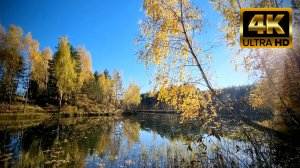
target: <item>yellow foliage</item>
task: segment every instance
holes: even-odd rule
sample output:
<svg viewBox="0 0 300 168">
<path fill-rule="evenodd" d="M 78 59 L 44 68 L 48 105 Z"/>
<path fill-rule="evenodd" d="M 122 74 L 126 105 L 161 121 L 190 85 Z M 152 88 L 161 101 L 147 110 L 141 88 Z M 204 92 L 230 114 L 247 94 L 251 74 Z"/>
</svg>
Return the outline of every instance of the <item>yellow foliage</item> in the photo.
<svg viewBox="0 0 300 168">
<path fill-rule="evenodd" d="M 196 86 L 192 85 L 189 85 L 185 84 L 187 85 L 177 86 L 172 86 L 168 88 L 161 88 L 160 93 L 159 91 L 158 99 L 159 101 L 163 101 L 167 103 L 173 107 L 176 108 L 177 111 L 182 112 L 182 122 L 186 119 L 200 119 L 203 123 L 201 124 L 215 124 L 214 119 L 217 115 L 216 109 L 213 105 L 212 96 L 211 92 L 207 91 L 203 91 L 201 92 Z"/>
<path fill-rule="evenodd" d="M 131 106 L 136 106 L 140 104 L 141 100 L 140 93 L 140 89 L 135 83 L 131 83 L 126 91 L 125 90 L 124 97 L 124 102 L 127 107 L 127 108 Z"/>
<path fill-rule="evenodd" d="M 69 43 L 66 37 L 61 37 L 59 43 L 58 50 L 54 58 L 55 64 L 55 76 L 57 80 L 57 85 L 60 97 L 62 98 L 63 95 L 70 92 L 74 90 L 76 85 L 76 77 L 75 64 L 75 60 L 72 59 L 71 56 L 70 48 L 68 43 Z"/>
<path fill-rule="evenodd" d="M 102 90 L 102 103 L 106 104 L 110 103 L 111 99 L 112 99 L 113 91 L 112 89 L 113 85 L 113 81 L 108 78 L 108 77 L 104 75 L 106 74 L 101 74 L 98 80 L 99 85 Z"/>
<path fill-rule="evenodd" d="M 204 64 L 208 64 L 212 58 L 205 55 L 193 37 L 195 34 L 199 34 L 202 28 L 202 21 L 200 9 L 194 5 L 190 0 L 144 0 L 144 7 L 147 19 L 141 22 L 141 37 L 138 38 L 138 41 L 141 46 L 139 53 L 139 60 L 145 63 L 147 67 L 152 63 L 155 67 L 155 79 L 160 88 L 158 99 L 165 102 L 170 105 L 182 114 L 182 121 L 188 118 L 199 119 L 204 123 L 214 124 L 214 119 L 217 114 L 215 109 L 216 105 L 213 101 L 213 94 L 208 91 L 200 91 L 197 84 L 201 84 L 205 80 L 209 80 L 203 78 L 210 78 L 210 75 L 203 77 L 203 74 L 192 72 L 199 69 L 199 64 L 204 67 Z M 201 75 L 203 79 L 199 78 Z"/>
<path fill-rule="evenodd" d="M 146 16 L 146 20 L 141 22 L 141 36 L 137 39 L 141 47 L 139 50 L 139 60 L 145 63 L 148 68 L 152 63 L 155 67 L 155 78 L 157 85 L 161 88 L 158 99 L 167 103 L 175 108 L 182 113 L 182 118 L 200 118 L 206 123 L 212 123 L 213 119 L 216 115 L 216 111 L 212 103 L 212 95 L 208 92 L 200 92 L 196 85 L 190 85 L 191 83 L 196 84 L 203 82 L 198 74 L 191 72 L 198 68 L 195 59 L 202 65 L 211 61 L 209 60 L 192 36 L 201 32 L 202 24 L 201 11 L 190 0 L 145 0 L 143 5 Z"/>
<path fill-rule="evenodd" d="M 173 81 L 178 81 L 182 82 L 188 79 L 190 70 L 185 70 L 189 67 L 187 66 L 195 63 L 189 58 L 190 50 L 186 42 L 184 33 L 183 24 L 186 32 L 200 32 L 202 21 L 199 9 L 195 8 L 188 0 L 165 0 L 161 1 L 157 0 L 144 0 L 144 7 L 147 20 L 141 22 L 141 36 L 137 39 L 139 44 L 142 44 L 139 53 L 139 61 L 145 62 L 147 68 L 152 62 L 156 67 L 156 82 L 163 83 Z M 190 37 L 188 37 L 193 44 L 196 49 L 197 43 Z M 181 76 L 178 78 L 178 73 Z"/>
<path fill-rule="evenodd" d="M 41 78 L 43 82 L 44 85 L 47 85 L 49 78 L 49 74 L 48 70 L 49 66 L 49 60 L 50 60 L 52 56 L 52 52 L 50 47 L 45 48 L 42 52 L 42 60 L 41 65 L 42 69 L 41 74 Z"/>
<path fill-rule="evenodd" d="M 36 81 L 40 88 L 42 89 L 46 89 L 49 74 L 48 73 L 48 63 L 51 58 L 51 49 L 49 48 L 44 49 L 41 53 L 39 50 L 39 44 L 36 40 L 32 39 L 31 33 L 28 33 L 25 38 L 25 42 L 27 51 L 29 55 L 30 69 L 30 76 L 32 80 Z"/>
<path fill-rule="evenodd" d="M 86 51 L 85 47 L 79 46 L 77 49 L 78 52 L 80 57 L 80 70 L 78 82 L 78 86 L 77 86 L 79 89 L 82 88 L 84 81 L 89 79 L 92 78 L 92 71 L 91 56 L 90 52 Z"/>
<path fill-rule="evenodd" d="M 9 100 L 10 104 L 16 90 L 16 84 L 18 84 L 18 80 L 21 75 L 22 75 L 24 66 L 24 55 L 23 49 L 24 51 L 24 45 L 23 32 L 21 28 L 13 25 L 10 26 L 8 32 L 6 32 L 4 28 L 0 24 L 0 56 L 1 78 L 1 90 L 5 91 L 1 93 L 0 97 L 5 97 L 9 98 Z"/>
</svg>

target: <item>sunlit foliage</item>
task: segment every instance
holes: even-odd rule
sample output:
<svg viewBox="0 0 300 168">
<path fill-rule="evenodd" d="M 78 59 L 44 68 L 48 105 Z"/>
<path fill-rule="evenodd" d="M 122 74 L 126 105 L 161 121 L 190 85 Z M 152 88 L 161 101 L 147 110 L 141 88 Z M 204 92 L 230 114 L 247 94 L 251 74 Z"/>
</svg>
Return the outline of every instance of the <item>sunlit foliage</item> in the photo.
<svg viewBox="0 0 300 168">
<path fill-rule="evenodd" d="M 112 87 L 113 81 L 109 78 L 108 77 L 108 76 L 103 73 L 103 74 L 100 75 L 98 80 L 99 82 L 100 88 L 102 88 L 102 93 L 103 91 L 102 98 L 102 103 L 107 104 L 111 101 L 112 96 L 113 92 Z"/>
<path fill-rule="evenodd" d="M 123 86 L 121 74 L 116 69 L 112 77 L 107 69 L 100 74 L 96 71 L 94 76 L 92 70 L 92 61 L 90 52 L 86 50 L 84 46 L 73 47 L 66 37 L 59 38 L 59 42 L 53 55 L 50 46 L 41 50 L 38 41 L 33 38 L 30 32 L 23 38 L 23 32 L 21 28 L 11 25 L 8 32 L 5 31 L 4 27 L 0 26 L 0 101 L 5 103 L 9 103 L 8 110 L 12 102 L 22 101 L 24 106 L 23 109 L 24 112 L 27 102 L 33 102 L 39 105 L 46 106 L 59 105 L 59 109 L 64 111 L 80 109 L 85 111 L 100 112 L 104 111 L 111 112 L 122 109 L 123 90 Z M 49 111 L 56 111 L 56 108 L 51 107 Z M 65 104 L 66 108 L 61 109 Z M 15 99 L 17 94 L 18 100 Z"/>
<path fill-rule="evenodd" d="M 225 34 L 226 42 L 235 52 L 232 60 L 236 67 L 242 67 L 248 71 L 250 76 L 257 80 L 256 89 L 251 92 L 250 99 L 250 103 L 255 107 L 266 107 L 271 108 L 274 112 L 276 123 L 275 122 L 276 127 L 280 127 L 284 125 L 291 128 L 300 126 L 300 105 L 299 101 L 300 79 L 300 58 L 298 54 L 300 50 L 299 39 L 299 2 L 293 0 L 283 3 L 283 1 L 270 0 L 240 1 L 242 0 L 233 1 L 229 0 L 217 1 L 212 1 L 214 6 L 223 16 L 223 20 L 225 21 L 226 25 L 222 28 Z M 242 49 L 238 47 L 239 35 L 239 10 L 243 7 L 293 7 L 293 48 L 289 49 Z"/>
<path fill-rule="evenodd" d="M 0 26 L 0 84 L 1 100 L 8 100 L 9 104 L 11 104 L 13 97 L 14 99 L 15 93 L 19 83 L 19 79 L 24 71 L 24 61 L 23 57 L 24 45 L 23 32 L 21 28 L 13 25 L 9 27 L 8 32 L 5 31 L 4 27 Z"/>
<path fill-rule="evenodd" d="M 140 92 L 140 88 L 135 83 L 131 83 L 126 91 L 125 90 L 124 97 L 124 101 L 123 99 L 126 108 L 133 108 L 138 106 L 141 101 Z"/>
<path fill-rule="evenodd" d="M 78 83 L 77 87 L 80 88 L 83 86 L 84 82 L 85 81 L 91 78 L 92 78 L 92 70 L 91 59 L 91 55 L 84 47 L 80 46 L 77 49 L 78 52 L 80 57 L 80 70 Z"/>
<path fill-rule="evenodd" d="M 64 95 L 69 93 L 75 89 L 76 83 L 75 84 L 76 77 L 75 66 L 75 62 L 71 57 L 70 48 L 68 44 L 68 41 L 66 37 L 61 37 L 60 40 L 58 47 L 58 50 L 54 57 L 55 69 L 55 76 L 57 80 L 57 86 L 59 94 L 60 101 L 59 102 L 60 107 L 61 107 L 61 103 Z"/>
<path fill-rule="evenodd" d="M 196 48 L 195 52 L 200 50 L 190 34 L 192 31 L 199 34 L 202 22 L 199 8 L 194 7 L 188 0 L 179 1 L 177 0 L 160 1 L 146 0 L 144 3 L 144 8 L 147 18 L 145 21 L 140 21 L 141 29 L 141 34 L 137 40 L 141 47 L 139 50 L 139 60 L 145 63 L 148 68 L 152 64 L 156 65 L 157 74 L 157 81 L 162 83 L 175 82 L 182 82 L 190 78 L 183 72 L 186 72 L 186 65 L 191 65 L 196 63 L 188 57 L 191 51 L 186 40 L 188 40 L 191 45 Z"/>
<path fill-rule="evenodd" d="M 45 48 L 41 53 L 39 50 L 39 44 L 37 40 L 32 39 L 31 33 L 28 33 L 25 38 L 26 49 L 28 53 L 30 69 L 29 73 L 30 77 L 30 80 L 36 81 L 40 89 L 45 89 L 47 88 L 48 76 L 49 76 L 48 69 L 48 63 L 51 58 L 52 53 L 50 48 Z"/>
<path fill-rule="evenodd" d="M 216 110 L 214 108 L 211 95 L 208 91 L 205 91 L 201 92 L 196 86 L 192 85 L 182 85 L 180 86 L 173 86 L 169 88 L 162 88 L 159 93 L 158 98 L 158 100 L 166 102 L 173 107 L 175 107 L 177 111 L 182 112 L 182 119 L 190 118 L 197 119 L 202 119 L 202 124 L 207 123 L 213 123 L 213 118 L 217 116 Z"/>
<path fill-rule="evenodd" d="M 49 75 L 50 75 L 48 70 L 49 68 L 49 61 L 51 60 L 52 56 L 52 52 L 50 47 L 45 48 L 42 52 L 42 59 L 43 57 L 41 65 L 42 67 L 41 77 L 46 89 L 47 89 L 47 84 L 49 80 Z"/>
<path fill-rule="evenodd" d="M 137 41 L 140 46 L 138 54 L 140 61 L 145 63 L 148 68 L 151 64 L 155 66 L 155 77 L 156 81 L 163 92 L 159 95 L 159 99 L 166 101 L 183 113 L 182 117 L 193 118 L 198 117 L 203 119 L 207 117 L 207 121 L 211 121 L 215 116 L 215 108 L 213 108 L 211 99 L 212 95 L 217 95 L 216 91 L 210 92 L 203 92 L 199 91 L 199 84 L 203 84 L 207 86 L 208 89 L 213 90 L 208 78 L 211 78 L 207 69 L 207 66 L 210 60 L 208 55 L 204 54 L 194 37 L 200 33 L 202 28 L 201 10 L 188 0 L 144 0 L 144 7 L 146 19 L 140 23 L 141 25 L 141 34 L 138 38 Z M 203 115 L 205 110 L 207 110 L 214 114 L 214 115 Z M 191 72 L 199 69 L 200 74 Z"/>
</svg>

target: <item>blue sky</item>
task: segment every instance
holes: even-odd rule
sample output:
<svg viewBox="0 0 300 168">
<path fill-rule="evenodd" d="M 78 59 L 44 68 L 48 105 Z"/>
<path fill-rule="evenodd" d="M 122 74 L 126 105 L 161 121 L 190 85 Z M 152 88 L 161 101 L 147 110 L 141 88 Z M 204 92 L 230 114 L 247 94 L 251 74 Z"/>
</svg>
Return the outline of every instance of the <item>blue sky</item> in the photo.
<svg viewBox="0 0 300 168">
<path fill-rule="evenodd" d="M 19 26 L 23 28 L 24 33 L 32 32 L 33 38 L 39 41 L 41 49 L 48 46 L 54 51 L 58 41 L 58 37 L 66 35 L 73 46 L 83 45 L 91 52 L 92 60 L 93 70 L 102 71 L 107 68 L 111 73 L 116 69 L 122 72 L 125 85 L 133 81 L 142 87 L 142 92 L 150 91 L 152 86 L 148 82 L 151 78 L 151 72 L 146 70 L 144 64 L 137 64 L 137 57 L 135 54 L 135 47 L 134 40 L 139 31 L 138 21 L 144 16 L 142 9 L 143 0 L 117 0 L 115 1 L 109 0 L 28 0 L 0 0 L 0 24 L 7 28 L 12 24 Z M 216 83 L 221 87 L 246 84 L 252 81 L 248 79 L 246 72 L 235 72 L 233 66 L 230 62 L 232 54 L 222 43 L 220 47 L 214 49 L 212 53 L 214 57 L 212 67 L 216 74 Z M 206 21 L 206 32 L 200 36 L 200 42 L 213 42 L 222 40 L 222 34 L 216 25 L 221 23 L 221 18 L 217 12 L 213 9 L 210 3 L 200 1 L 199 6 L 204 12 L 204 18 Z"/>
</svg>

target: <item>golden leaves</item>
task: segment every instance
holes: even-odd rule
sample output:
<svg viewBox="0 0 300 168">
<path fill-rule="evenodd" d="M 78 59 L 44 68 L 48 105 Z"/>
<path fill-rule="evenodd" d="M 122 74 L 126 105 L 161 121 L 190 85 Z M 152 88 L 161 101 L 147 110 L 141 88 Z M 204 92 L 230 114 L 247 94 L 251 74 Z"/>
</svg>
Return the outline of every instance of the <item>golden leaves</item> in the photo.
<svg viewBox="0 0 300 168">
<path fill-rule="evenodd" d="M 39 50 L 39 44 L 37 40 L 32 39 L 31 33 L 28 33 L 25 38 L 25 43 L 26 49 L 28 53 L 29 57 L 30 68 L 31 72 L 31 79 L 37 82 L 37 83 L 41 89 L 46 89 L 46 87 L 48 80 L 48 75 L 49 77 L 48 70 L 48 62 L 51 58 L 52 53 L 50 48 L 45 48 L 41 53 Z"/>
<path fill-rule="evenodd" d="M 186 119 L 199 119 L 204 122 L 202 123 L 205 124 L 210 124 L 214 123 L 214 119 L 217 115 L 215 107 L 212 105 L 213 101 L 212 98 L 212 94 L 208 91 L 200 91 L 195 85 L 191 85 L 185 84 L 187 85 L 176 86 L 178 85 L 167 87 L 169 88 L 163 88 L 159 91 L 158 100 L 161 101 L 168 103 L 170 106 L 175 108 L 180 112 L 182 112 L 182 122 Z"/>
<path fill-rule="evenodd" d="M 196 78 L 191 73 L 195 68 L 195 61 L 191 54 L 193 52 L 197 52 L 193 54 L 197 54 L 202 52 L 193 38 L 193 35 L 200 33 L 202 25 L 201 11 L 188 0 L 144 0 L 144 8 L 146 16 L 146 20 L 141 23 L 141 34 L 138 39 L 138 43 L 141 47 L 138 52 L 139 56 L 139 60 L 145 63 L 147 67 L 152 64 L 155 68 L 155 78 L 157 83 L 161 88 L 158 99 L 167 103 L 175 108 L 182 113 L 182 118 L 194 118 L 199 117 L 203 119 L 205 118 L 205 122 L 211 122 L 216 115 L 215 110 L 212 105 L 212 100 L 209 92 L 200 92 L 196 85 L 192 85 L 188 84 L 193 80 L 199 81 L 199 74 Z M 201 61 L 209 61 L 205 56 L 197 58 Z"/>
<path fill-rule="evenodd" d="M 239 36 L 239 13 L 239 9 L 240 11 L 238 4 L 233 0 L 223 0 L 219 1 L 211 0 L 215 9 L 220 12 L 223 16 L 223 20 L 225 21 L 226 25 L 222 26 L 222 31 L 226 32 L 225 33 L 225 38 L 229 47 L 235 47 L 235 46 L 240 43 L 237 43 Z"/>
<path fill-rule="evenodd" d="M 18 84 L 18 79 L 22 74 L 24 70 L 24 61 L 23 57 L 24 55 L 23 51 L 24 49 L 24 45 L 23 32 L 21 28 L 13 25 L 9 27 L 9 29 L 7 33 L 4 28 L 0 25 L 0 58 L 1 76 L 1 80 L 3 88 L 2 89 L 6 90 L 4 93 L 3 97 L 7 95 L 11 99 L 13 96 L 16 88 L 16 84 Z"/>
<path fill-rule="evenodd" d="M 165 83 L 166 81 L 175 81 L 176 77 L 180 82 L 184 82 L 184 76 L 188 76 L 189 70 L 185 70 L 187 69 L 186 65 L 193 64 L 192 59 L 189 59 L 190 50 L 186 42 L 186 39 L 182 25 L 182 21 L 185 26 L 186 32 L 200 32 L 201 25 L 202 23 L 200 10 L 192 5 L 190 1 L 186 0 L 165 0 L 161 1 L 157 0 L 144 0 L 144 8 L 147 20 L 141 22 L 141 34 L 137 40 L 141 47 L 138 52 L 140 61 L 145 63 L 147 68 L 151 64 L 155 65 L 158 77 L 156 78 L 158 83 Z M 192 38 L 188 37 L 191 42 L 192 42 Z"/>
<path fill-rule="evenodd" d="M 67 37 L 61 37 L 60 40 L 58 47 L 58 50 L 54 58 L 55 64 L 55 76 L 57 80 L 57 85 L 60 95 L 62 95 L 66 93 L 74 90 L 76 85 L 76 77 L 77 75 L 75 71 L 75 62 L 76 61 L 71 58 L 71 53 L 69 43 L 67 39 Z"/>
<path fill-rule="evenodd" d="M 131 106 L 137 106 L 141 101 L 140 93 L 140 89 L 135 83 L 131 83 L 126 91 L 125 90 L 124 97 L 124 102 L 127 107 L 127 108 Z"/>
<path fill-rule="evenodd" d="M 77 50 L 80 58 L 79 57 L 80 65 L 80 70 L 78 82 L 78 88 L 81 88 L 83 85 L 84 81 L 89 79 L 92 78 L 92 69 L 91 56 L 90 52 L 87 51 L 83 46 L 79 46 L 78 48 L 77 46 Z"/>
<path fill-rule="evenodd" d="M 112 86 L 113 88 L 113 82 L 109 77 L 104 74 L 101 74 L 99 77 L 98 82 L 100 89 L 101 87 L 102 93 L 102 103 L 106 103 L 108 104 L 111 98 L 113 91 Z"/>
</svg>

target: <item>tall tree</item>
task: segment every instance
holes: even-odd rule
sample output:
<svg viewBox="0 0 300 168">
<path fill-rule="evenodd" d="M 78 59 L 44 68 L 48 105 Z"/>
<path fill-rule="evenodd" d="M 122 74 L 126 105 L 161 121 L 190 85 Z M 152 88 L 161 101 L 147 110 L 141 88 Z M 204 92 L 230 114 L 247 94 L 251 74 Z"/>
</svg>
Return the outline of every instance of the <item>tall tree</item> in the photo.
<svg viewBox="0 0 300 168">
<path fill-rule="evenodd" d="M 75 83 L 78 84 L 79 82 L 80 75 L 81 71 L 81 67 L 80 56 L 78 51 L 77 48 L 73 47 L 74 46 L 70 43 L 68 43 L 69 47 L 70 47 L 70 51 L 71 57 L 74 61 L 75 65 L 76 78 Z M 74 89 L 70 94 L 72 101 L 73 104 L 76 104 L 78 100 L 78 93 L 79 93 L 81 88 L 79 87 L 81 86 L 76 85 L 75 89 Z"/>
<path fill-rule="evenodd" d="M 58 49 L 55 55 L 54 56 L 54 68 L 55 76 L 57 80 L 57 85 L 59 97 L 59 110 L 61 109 L 62 101 L 65 95 L 69 93 L 75 89 L 76 83 L 76 73 L 75 66 L 76 62 L 72 59 L 69 44 L 67 38 L 68 37 L 61 37 L 58 45 Z"/>
<path fill-rule="evenodd" d="M 68 42 L 68 44 L 70 48 L 71 57 L 75 62 L 75 69 L 77 73 L 78 74 L 79 74 L 81 69 L 80 66 L 81 65 L 80 60 L 80 55 L 77 49 L 78 48 L 73 47 L 70 42 L 69 44 Z"/>
<path fill-rule="evenodd" d="M 49 78 L 47 84 L 47 93 L 50 98 L 54 98 L 58 95 L 57 86 L 57 81 L 56 77 L 55 72 L 54 60 L 49 60 L 48 65 L 48 70 Z"/>
<path fill-rule="evenodd" d="M 20 78 L 24 70 L 24 59 L 22 55 L 23 49 L 24 49 L 23 32 L 21 28 L 13 25 L 11 27 L 10 25 L 8 32 L 5 32 L 5 30 L 1 25 L 0 28 L 0 60 L 1 76 L 0 81 L 1 85 L 0 87 L 1 95 L 1 99 L 4 100 L 8 99 L 9 103 L 10 106 L 13 98 L 15 94 L 19 81 L 19 77 Z"/>
<path fill-rule="evenodd" d="M 48 65 L 49 61 L 51 58 L 51 50 L 49 47 L 44 49 L 41 53 L 39 49 L 39 44 L 37 40 L 32 39 L 31 33 L 28 33 L 25 38 L 25 44 L 28 55 L 29 64 L 30 66 L 29 70 L 30 75 L 29 79 L 33 81 L 38 84 L 38 88 L 36 89 L 37 91 L 46 90 L 47 88 L 47 84 L 49 76 L 48 69 Z"/>
<path fill-rule="evenodd" d="M 100 76 L 98 72 L 99 71 L 95 71 L 93 75 L 96 81 L 97 79 L 98 81 L 99 76 Z"/>
<path fill-rule="evenodd" d="M 125 90 L 124 96 L 124 100 L 125 108 L 133 108 L 137 107 L 140 103 L 141 101 L 140 90 L 139 86 L 134 83 L 131 83 L 126 91 Z"/>
<path fill-rule="evenodd" d="M 152 64 L 156 66 L 156 80 L 162 88 L 167 88 L 173 85 L 182 85 L 187 83 L 194 84 L 205 85 L 209 91 L 209 97 L 213 98 L 212 102 L 216 102 L 222 107 L 227 109 L 231 114 L 235 115 L 238 122 L 241 121 L 256 128 L 256 129 L 270 133 L 278 137 L 284 137 L 282 133 L 258 124 L 241 115 L 238 110 L 233 108 L 221 99 L 217 89 L 216 90 L 211 82 L 211 77 L 209 69 L 209 61 L 211 60 L 211 56 L 205 54 L 204 49 L 199 46 L 197 42 L 197 38 L 202 29 L 203 25 L 200 9 L 188 0 L 145 0 L 143 6 L 145 11 L 146 17 L 145 21 L 141 21 L 141 33 L 137 40 L 138 44 L 140 44 L 139 53 L 139 60 L 145 63 L 147 67 Z M 201 99 L 200 106 L 212 107 L 210 111 L 214 110 L 214 104 L 207 105 L 209 99 Z M 188 99 L 192 98 L 188 96 L 190 92 L 180 91 Z M 202 117 L 214 117 L 213 115 L 205 116 L 199 115 L 200 119 L 206 119 Z M 189 117 L 189 115 L 183 111 L 182 117 Z M 197 70 L 200 74 L 191 73 L 191 71 Z M 195 101 L 195 106 L 200 103 Z M 165 94 L 166 96 L 170 96 L 170 94 Z"/>
<path fill-rule="evenodd" d="M 42 60 L 41 64 L 42 68 L 40 69 L 42 69 L 41 76 L 41 80 L 44 85 L 44 86 L 47 91 L 47 84 L 49 80 L 49 75 L 50 75 L 48 70 L 49 68 L 49 61 L 50 61 L 52 56 L 52 52 L 50 47 L 45 48 L 42 52 Z"/>
<path fill-rule="evenodd" d="M 38 79 L 38 73 L 40 69 L 38 68 L 40 68 L 39 64 L 41 60 L 40 57 L 41 54 L 39 50 L 39 44 L 36 40 L 32 39 L 31 33 L 28 33 L 25 38 L 24 40 L 25 54 L 26 52 L 25 65 L 26 69 L 24 72 L 24 81 L 23 86 L 24 92 L 23 99 L 24 103 L 23 110 L 24 113 L 25 109 L 28 99 L 30 93 L 31 97 L 33 95 L 37 95 L 38 89 L 35 84 L 39 82 Z"/>
<path fill-rule="evenodd" d="M 85 81 L 91 78 L 92 76 L 92 72 L 91 57 L 90 52 L 89 52 L 82 46 L 78 46 L 77 49 L 79 55 L 80 69 L 78 80 L 78 86 L 77 86 L 80 90 L 83 85 L 84 81 Z"/>
<path fill-rule="evenodd" d="M 115 106 L 116 107 L 120 104 L 121 98 L 122 100 L 124 90 L 122 80 L 120 73 L 116 70 L 114 71 L 113 80 L 113 90 Z"/>
<path fill-rule="evenodd" d="M 42 70 L 41 64 L 42 60 L 41 52 L 39 50 L 39 44 L 36 40 L 32 39 L 32 37 L 31 33 L 28 33 L 25 38 L 26 47 L 28 51 L 29 60 L 30 68 L 31 80 L 33 80 L 37 82 L 38 84 L 42 84 L 40 81 L 41 74 L 40 74 Z"/>
<path fill-rule="evenodd" d="M 107 79 L 108 78 L 111 79 L 111 77 L 108 70 L 106 68 L 103 73 Z"/>
<path fill-rule="evenodd" d="M 197 43 L 193 35 L 199 35 L 202 29 L 202 21 L 200 8 L 198 8 L 188 0 L 176 0 L 172 1 L 164 0 L 144 0 L 144 8 L 146 16 L 145 20 L 141 22 L 141 34 L 137 39 L 140 46 L 138 54 L 139 54 L 139 60 L 145 63 L 147 67 L 151 64 L 156 65 L 156 71 L 155 78 L 158 84 L 164 92 L 159 96 L 161 100 L 167 100 L 173 96 L 172 91 L 176 90 L 166 89 L 174 86 L 178 86 L 186 84 L 202 84 L 212 91 L 207 93 L 209 97 L 218 97 L 218 93 L 214 90 L 212 85 L 209 80 L 210 78 L 208 68 L 204 65 L 209 65 L 209 60 Z M 194 112 L 199 112 L 202 106 L 207 107 L 213 107 L 212 105 L 208 105 L 213 101 L 206 99 L 199 99 L 199 101 L 192 101 L 196 97 L 191 96 L 190 89 L 176 89 L 183 98 L 185 102 L 189 102 L 189 105 L 195 107 L 200 107 Z M 191 114 L 189 110 L 182 111 L 182 118 L 187 118 L 195 116 Z M 209 117 L 205 120 L 212 121 L 208 118 L 212 118 L 215 116 L 203 115 L 197 115 L 201 119 Z M 171 104 L 173 105 L 178 105 L 177 109 L 187 109 L 185 108 L 179 108 L 181 99 L 174 99 L 178 101 Z M 197 70 L 201 73 L 196 75 L 191 73 L 191 72 Z M 216 109 L 210 108 L 211 112 Z"/>
<path fill-rule="evenodd" d="M 99 83 L 101 88 L 102 88 L 103 95 L 102 100 L 101 100 L 103 104 L 109 105 L 111 102 L 113 94 L 113 88 L 112 90 L 113 82 L 104 72 L 103 74 L 101 74 L 98 80 L 98 84 Z"/>
</svg>

